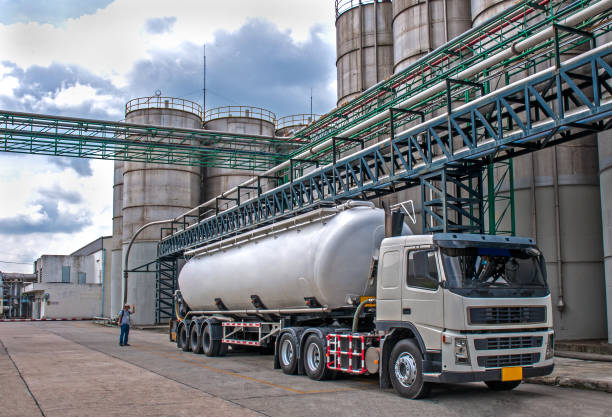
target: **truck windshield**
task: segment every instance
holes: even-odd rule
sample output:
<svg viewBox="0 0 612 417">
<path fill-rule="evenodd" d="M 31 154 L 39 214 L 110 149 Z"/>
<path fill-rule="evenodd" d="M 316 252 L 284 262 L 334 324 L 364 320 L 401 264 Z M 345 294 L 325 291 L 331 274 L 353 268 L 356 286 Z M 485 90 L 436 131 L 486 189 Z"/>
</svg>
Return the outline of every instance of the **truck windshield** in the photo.
<svg viewBox="0 0 612 417">
<path fill-rule="evenodd" d="M 456 289 L 494 289 L 498 288 L 513 289 L 519 289 L 548 290 L 542 268 L 543 259 L 539 251 L 533 247 L 527 247 L 523 249 L 511 249 L 484 247 L 468 247 L 466 248 L 441 248 L 442 256 L 448 287 Z"/>
</svg>

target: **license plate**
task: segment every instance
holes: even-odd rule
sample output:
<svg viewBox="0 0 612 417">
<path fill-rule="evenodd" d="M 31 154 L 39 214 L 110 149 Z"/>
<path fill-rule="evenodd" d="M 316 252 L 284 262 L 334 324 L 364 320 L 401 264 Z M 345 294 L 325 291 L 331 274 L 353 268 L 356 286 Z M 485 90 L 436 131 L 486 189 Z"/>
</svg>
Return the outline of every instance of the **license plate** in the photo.
<svg viewBox="0 0 612 417">
<path fill-rule="evenodd" d="M 522 380 L 523 378 L 523 368 L 521 367 L 505 367 L 507 368 L 502 368 L 502 373 L 501 377 L 502 381 L 511 381 Z"/>
</svg>

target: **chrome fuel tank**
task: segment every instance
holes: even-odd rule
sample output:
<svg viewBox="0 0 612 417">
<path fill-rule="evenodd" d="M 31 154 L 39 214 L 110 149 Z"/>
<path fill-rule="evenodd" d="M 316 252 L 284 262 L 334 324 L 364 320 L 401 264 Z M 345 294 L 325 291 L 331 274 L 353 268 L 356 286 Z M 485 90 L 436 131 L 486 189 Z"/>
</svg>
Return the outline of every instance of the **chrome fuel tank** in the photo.
<svg viewBox="0 0 612 417">
<path fill-rule="evenodd" d="M 250 296 L 258 296 L 265 308 L 274 309 L 306 306 L 305 298 L 314 297 L 320 304 L 333 309 L 347 305 L 347 295 L 374 295 L 376 287 L 372 274 L 373 260 L 377 259 L 379 247 L 384 235 L 384 212 L 369 203 L 348 203 L 336 208 L 326 208 L 260 229 L 248 234 L 194 251 L 194 256 L 181 270 L 178 281 L 183 298 L 192 310 L 217 310 L 215 299 L 220 299 L 228 309 L 254 309 Z M 405 225 L 403 234 L 410 234 L 409 228 Z"/>
</svg>

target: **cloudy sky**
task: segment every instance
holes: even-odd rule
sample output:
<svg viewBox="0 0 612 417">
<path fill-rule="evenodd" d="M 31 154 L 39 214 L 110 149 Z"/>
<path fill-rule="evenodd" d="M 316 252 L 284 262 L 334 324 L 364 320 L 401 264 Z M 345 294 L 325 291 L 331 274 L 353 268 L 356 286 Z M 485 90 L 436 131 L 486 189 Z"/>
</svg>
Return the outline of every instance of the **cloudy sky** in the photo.
<svg viewBox="0 0 612 417">
<path fill-rule="evenodd" d="M 123 105 L 131 98 L 153 95 L 157 89 L 165 96 L 181 97 L 202 103 L 202 45 L 206 42 L 207 68 L 207 108 L 229 105 L 249 105 L 267 108 L 280 116 L 310 112 L 310 92 L 312 88 L 314 113 L 326 113 L 335 105 L 335 40 L 333 0 L 178 0 L 173 1 L 143 0 L 0 0 L 0 109 L 111 120 L 123 120 Z M 31 262 L 42 254 L 68 254 L 100 236 L 112 234 L 112 162 L 0 153 L 0 271 L 32 272 Z"/>
</svg>

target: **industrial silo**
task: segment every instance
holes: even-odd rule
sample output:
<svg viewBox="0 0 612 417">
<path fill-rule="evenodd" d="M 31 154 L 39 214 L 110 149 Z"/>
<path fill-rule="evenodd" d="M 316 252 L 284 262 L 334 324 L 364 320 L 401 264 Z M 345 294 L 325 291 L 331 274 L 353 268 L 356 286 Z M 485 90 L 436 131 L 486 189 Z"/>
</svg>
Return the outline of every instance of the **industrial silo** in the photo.
<svg viewBox="0 0 612 417">
<path fill-rule="evenodd" d="M 603 337 L 605 330 L 605 303 L 603 283 L 601 220 L 596 135 L 575 140 L 513 159 L 515 217 L 517 235 L 533 236 L 544 253 L 553 300 L 554 321 L 558 339 L 596 338 Z M 515 1 L 473 0 L 471 6 L 474 27 L 479 25 L 514 5 Z M 491 86 L 502 86 L 533 74 L 532 69 L 515 74 L 507 80 L 502 77 L 491 82 Z M 539 64 L 536 70 L 551 67 L 553 62 Z M 569 53 L 562 60 L 570 59 Z M 510 188 L 507 182 L 504 189 Z"/>
<path fill-rule="evenodd" d="M 188 166 L 124 161 L 123 174 L 123 257 L 125 257 L 127 246 L 134 233 L 143 225 L 152 221 L 173 218 L 198 205 L 200 200 L 201 175 L 199 166 Z M 202 108 L 197 104 L 186 100 L 167 97 L 148 97 L 131 100 L 126 106 L 126 122 L 131 123 L 191 129 L 200 129 L 202 122 Z M 150 324 L 155 322 L 156 312 L 156 280 L 155 273 L 134 272 L 129 275 L 128 286 L 128 304 L 135 304 L 136 310 L 133 319 L 136 324 Z M 143 231 L 137 238 L 130 251 L 129 268 L 135 268 L 156 260 L 161 227 L 151 227 Z M 176 139 L 160 139 L 167 143 L 173 143 Z M 147 140 L 157 140 L 153 137 Z"/>
<path fill-rule="evenodd" d="M 393 39 L 391 2 L 387 0 L 336 0 L 335 5 L 336 10 L 337 82 L 337 89 L 338 105 L 343 105 L 360 94 L 368 88 L 391 75 L 393 66 Z"/>
<path fill-rule="evenodd" d="M 430 52 L 471 28 L 470 0 L 394 0 L 393 3 L 394 73 L 400 72 L 425 54 Z"/>
<path fill-rule="evenodd" d="M 279 137 L 291 137 L 295 135 L 298 131 L 304 128 L 314 122 L 319 116 L 314 114 L 296 114 L 282 117 L 276 120 L 275 135 Z"/>
<path fill-rule="evenodd" d="M 247 106 L 227 106 L 207 110 L 205 114 L 205 129 L 210 130 L 233 133 L 260 135 L 274 137 L 276 117 L 274 113 L 262 108 Z M 257 173 L 249 169 L 238 169 L 211 167 L 203 169 L 204 177 L 202 201 L 207 201 L 253 177 Z M 272 151 L 272 149 L 263 149 L 261 144 L 253 143 L 253 145 L 241 148 L 249 151 Z M 228 202 L 222 202 L 221 209 Z M 262 180 L 262 188 L 267 188 Z"/>
<path fill-rule="evenodd" d="M 603 238 L 603 259 L 605 279 L 605 291 L 607 303 L 607 333 L 608 343 L 612 343 L 612 130 L 608 130 L 598 134 L 599 177 L 600 187 L 601 214 Z M 599 45 L 612 41 L 612 33 L 609 32 L 597 39 Z"/>
<path fill-rule="evenodd" d="M 123 215 L 122 217 L 123 197 L 123 161 L 117 160 L 114 163 L 113 202 L 112 235 L 111 270 L 111 318 L 118 314 L 122 307 L 122 233 Z"/>
</svg>

